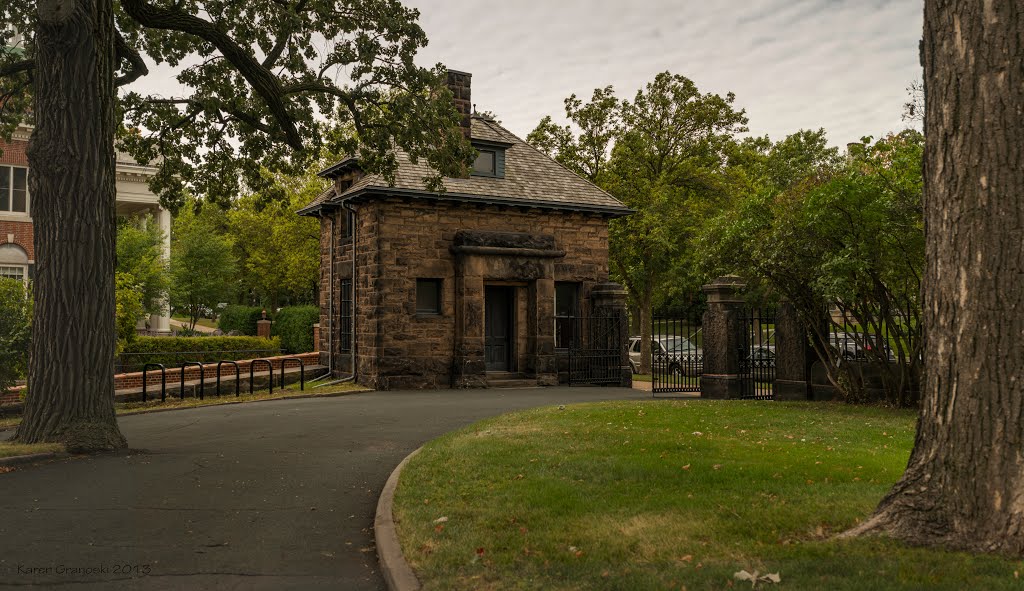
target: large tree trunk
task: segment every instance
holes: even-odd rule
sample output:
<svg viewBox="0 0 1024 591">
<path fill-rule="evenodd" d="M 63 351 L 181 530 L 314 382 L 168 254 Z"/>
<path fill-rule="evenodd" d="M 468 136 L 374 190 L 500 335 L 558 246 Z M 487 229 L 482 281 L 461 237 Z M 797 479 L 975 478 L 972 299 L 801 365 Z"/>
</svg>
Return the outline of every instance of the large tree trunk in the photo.
<svg viewBox="0 0 1024 591">
<path fill-rule="evenodd" d="M 34 93 L 35 130 L 28 150 L 37 264 L 34 287 L 35 301 L 29 369 L 29 388 L 24 417 L 15 437 L 21 442 L 64 442 L 70 451 L 80 452 L 124 447 L 126 443 L 118 428 L 113 407 L 113 356 L 115 348 L 114 264 L 115 208 L 114 151 L 114 72 L 113 13 L 111 0 L 41 0 L 38 4 L 39 16 Z"/>
<path fill-rule="evenodd" d="M 1024 357 L 1021 338 L 1024 333 L 1024 183 L 1024 7 L 1019 1 L 969 2 L 930 0 L 926 1 L 923 53 L 926 95 L 925 210 L 927 260 L 923 291 L 925 339 L 925 388 L 916 441 L 905 475 L 882 501 L 874 517 L 851 533 L 880 531 L 914 543 L 1021 556 L 1024 552 Z"/>
</svg>

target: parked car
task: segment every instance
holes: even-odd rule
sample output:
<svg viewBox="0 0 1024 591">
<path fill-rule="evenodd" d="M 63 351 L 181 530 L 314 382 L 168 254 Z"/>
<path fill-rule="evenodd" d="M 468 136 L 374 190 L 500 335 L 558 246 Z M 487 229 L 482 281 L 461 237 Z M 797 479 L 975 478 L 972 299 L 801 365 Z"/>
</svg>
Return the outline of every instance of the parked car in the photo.
<svg viewBox="0 0 1024 591">
<path fill-rule="evenodd" d="M 845 332 L 834 332 L 829 334 L 829 343 L 843 360 L 866 360 L 875 358 L 871 353 L 875 338 L 871 335 L 860 335 L 859 339 L 853 335 Z M 881 345 L 885 352 L 885 357 L 890 361 L 895 360 L 895 355 L 888 343 L 883 342 Z"/>
<path fill-rule="evenodd" d="M 761 365 L 774 363 L 775 355 L 775 345 L 754 345 L 747 357 L 747 360 Z"/>
<path fill-rule="evenodd" d="M 693 376 L 702 374 L 703 354 L 701 348 L 683 336 L 669 336 L 652 339 L 651 349 L 653 360 L 653 368 L 660 373 L 665 372 L 678 376 L 684 375 Z M 631 371 L 638 374 L 641 364 L 641 337 L 631 337 L 629 345 L 629 355 Z"/>
</svg>

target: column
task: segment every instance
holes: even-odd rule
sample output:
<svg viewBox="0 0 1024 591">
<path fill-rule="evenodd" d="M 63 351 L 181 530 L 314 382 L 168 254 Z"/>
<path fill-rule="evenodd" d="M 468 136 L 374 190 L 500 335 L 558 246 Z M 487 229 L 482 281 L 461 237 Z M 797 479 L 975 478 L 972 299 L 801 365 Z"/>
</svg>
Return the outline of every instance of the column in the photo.
<svg viewBox="0 0 1024 591">
<path fill-rule="evenodd" d="M 781 301 L 777 312 L 775 328 L 775 370 L 776 400 L 810 400 L 810 367 L 814 356 L 808 337 L 807 327 L 798 317 L 795 307 L 789 301 Z"/>
<path fill-rule="evenodd" d="M 721 399 L 735 399 L 741 397 L 740 360 L 744 331 L 742 313 L 744 303 L 740 296 L 741 291 L 746 285 L 742 278 L 734 276 L 724 276 L 702 287 L 708 298 L 708 307 L 703 316 L 703 373 L 701 379 L 701 394 L 702 398 Z"/>
<path fill-rule="evenodd" d="M 617 282 L 605 282 L 594 286 L 590 292 L 592 322 L 602 323 L 608 321 L 608 326 L 598 327 L 591 327 L 608 329 L 599 331 L 603 342 L 592 342 L 591 346 L 596 350 L 618 351 L 617 370 L 619 378 L 618 386 L 632 387 L 632 372 L 629 365 L 628 351 L 629 333 L 627 306 L 627 293 Z M 586 338 L 595 338 L 594 334 Z"/>
<path fill-rule="evenodd" d="M 165 263 L 169 265 L 170 259 L 171 219 L 171 215 L 168 210 L 161 208 L 158 211 L 157 216 L 160 229 L 163 235 L 163 256 Z M 150 323 L 152 330 L 159 334 L 170 334 L 170 304 L 165 296 L 162 305 L 162 313 L 151 316 Z"/>
</svg>

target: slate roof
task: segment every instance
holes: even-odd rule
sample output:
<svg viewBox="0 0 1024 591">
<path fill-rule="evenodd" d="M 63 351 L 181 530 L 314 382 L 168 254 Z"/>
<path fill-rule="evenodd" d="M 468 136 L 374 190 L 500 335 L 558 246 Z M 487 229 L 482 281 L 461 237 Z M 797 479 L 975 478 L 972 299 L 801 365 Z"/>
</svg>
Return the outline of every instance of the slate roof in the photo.
<svg viewBox="0 0 1024 591">
<path fill-rule="evenodd" d="M 471 130 L 473 139 L 506 144 L 504 178 L 478 177 L 444 179 L 445 194 L 426 191 L 422 180 L 434 172 L 423 160 L 416 164 L 412 163 L 404 152 L 397 152 L 398 164 L 394 185 L 390 186 L 380 175 L 367 175 L 355 183 L 340 195 L 334 195 L 332 190 L 325 191 L 298 213 L 311 213 L 326 203 L 335 203 L 358 194 L 385 193 L 474 202 L 478 201 L 550 208 L 601 212 L 618 216 L 628 214 L 632 211 L 615 198 L 592 183 L 567 169 L 496 123 L 474 116 Z M 325 177 L 338 168 L 335 164 L 320 174 Z"/>
</svg>

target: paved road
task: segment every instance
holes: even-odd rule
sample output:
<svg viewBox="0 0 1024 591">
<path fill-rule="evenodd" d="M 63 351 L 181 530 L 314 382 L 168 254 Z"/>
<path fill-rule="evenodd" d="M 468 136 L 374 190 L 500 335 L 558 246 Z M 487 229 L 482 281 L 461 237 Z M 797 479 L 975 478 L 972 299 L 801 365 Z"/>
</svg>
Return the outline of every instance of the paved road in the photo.
<svg viewBox="0 0 1024 591">
<path fill-rule="evenodd" d="M 634 390 L 614 388 L 546 389 L 367 393 L 327 399 L 298 399 L 122 417 L 121 427 L 134 451 L 126 454 L 67 459 L 0 475 L 0 588 L 40 584 L 76 589 L 384 589 L 373 547 L 372 523 L 378 495 L 394 465 L 423 442 L 467 423 L 510 410 L 550 404 L 613 399 L 642 399 L 650 395 Z"/>
</svg>

